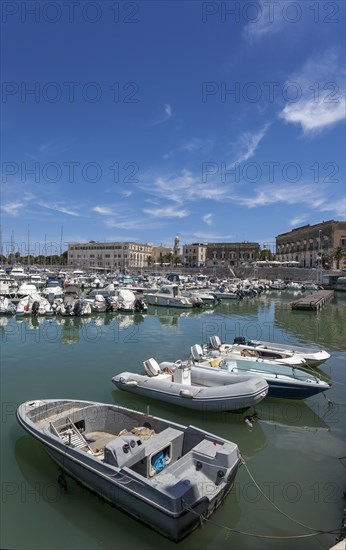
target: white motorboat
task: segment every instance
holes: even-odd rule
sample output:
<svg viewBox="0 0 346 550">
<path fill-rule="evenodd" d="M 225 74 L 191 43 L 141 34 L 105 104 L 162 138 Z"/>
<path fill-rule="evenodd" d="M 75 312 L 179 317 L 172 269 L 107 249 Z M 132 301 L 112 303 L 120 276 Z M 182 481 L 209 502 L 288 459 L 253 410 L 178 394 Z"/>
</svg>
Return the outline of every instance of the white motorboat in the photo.
<svg viewBox="0 0 346 550">
<path fill-rule="evenodd" d="M 247 358 L 242 357 L 236 358 L 223 355 L 204 357 L 202 347 L 197 344 L 191 348 L 192 357 L 196 357 L 194 365 L 199 368 L 212 370 L 216 369 L 220 369 L 231 374 L 237 373 L 257 377 L 263 377 L 269 385 L 268 396 L 290 399 L 304 399 L 327 390 L 332 386 L 313 373 L 308 372 L 304 369 L 262 360 L 252 361 Z"/>
<path fill-rule="evenodd" d="M 247 342 L 241 337 L 235 339 L 233 344 L 221 343 L 219 336 L 212 336 L 209 341 L 209 345 L 204 346 L 203 350 L 206 355 L 224 355 L 230 358 L 236 358 L 240 357 L 252 361 L 260 362 L 265 361 L 271 363 L 285 364 L 291 366 L 302 366 L 307 364 L 303 356 L 290 352 L 286 350 L 276 351 L 272 349 L 259 346 L 252 345 Z"/>
<path fill-rule="evenodd" d="M 17 281 L 26 277 L 26 275 L 23 267 L 19 265 L 14 265 L 16 266 L 13 266 L 10 275 L 12 276 L 10 277 L 14 279 Z"/>
<path fill-rule="evenodd" d="M 247 340 L 243 337 L 235 337 L 233 344 L 222 344 L 220 340 L 217 336 L 212 336 L 209 341 L 210 343 L 208 347 L 211 349 L 218 349 L 227 351 L 228 349 L 236 347 L 252 350 L 257 353 L 259 357 L 265 358 L 271 355 L 275 356 L 281 354 L 290 354 L 304 360 L 307 366 L 311 367 L 315 367 L 320 365 L 329 359 L 332 356 L 326 351 L 321 349 L 296 345 L 295 346 L 257 340 Z"/>
<path fill-rule="evenodd" d="M 25 297 L 21 299 L 18 303 L 16 307 L 16 316 L 27 315 L 54 315 L 54 310 L 50 302 L 36 291 L 36 294 L 32 294 Z"/>
<path fill-rule="evenodd" d="M 20 284 L 16 292 L 16 294 L 14 299 L 19 301 L 21 299 L 27 296 L 37 295 L 38 289 L 34 283 L 30 282 L 22 282 L 24 283 Z"/>
<path fill-rule="evenodd" d="M 220 287 L 219 289 L 214 291 L 214 290 L 211 291 L 215 298 L 222 301 L 225 300 L 239 300 L 243 298 L 243 296 L 239 289 L 235 290 L 236 289 L 230 289 L 227 287 Z"/>
<path fill-rule="evenodd" d="M 242 411 L 256 404 L 266 397 L 268 390 L 268 385 L 262 377 L 257 378 L 245 375 L 231 376 L 216 369 L 208 371 L 194 367 L 190 362 L 178 361 L 174 363 L 164 362 L 159 364 L 152 358 L 144 362 L 145 374 L 139 374 L 128 372 L 123 372 L 113 377 L 112 381 L 119 389 L 192 409 L 212 411 Z"/>
<path fill-rule="evenodd" d="M 219 508 L 232 488 L 241 459 L 237 445 L 227 440 L 194 426 L 184 426 L 173 422 L 119 406 L 87 401 L 59 399 L 29 401 L 20 405 L 17 410 L 17 420 L 24 429 L 42 444 L 50 456 L 63 471 L 114 505 L 173 541 L 178 542 L 197 528 Z"/>
<path fill-rule="evenodd" d="M 284 290 L 286 287 L 286 282 L 280 279 L 277 279 L 272 281 L 269 284 L 269 289 L 274 290 Z"/>
<path fill-rule="evenodd" d="M 147 310 L 147 306 L 142 299 L 136 297 L 135 293 L 131 290 L 127 288 L 119 289 L 116 301 L 118 306 L 118 310 L 124 312 L 132 312 L 138 311 L 136 312 L 142 311 L 142 312 Z"/>
<path fill-rule="evenodd" d="M 91 314 L 92 310 L 91 304 L 86 300 L 70 297 L 66 297 L 65 300 L 59 299 L 54 303 L 55 308 L 55 312 L 57 315 L 68 316 L 75 316 L 79 317 L 86 316 Z"/>
<path fill-rule="evenodd" d="M 62 287 L 59 281 L 54 279 L 50 279 L 52 280 L 47 281 L 46 286 L 42 291 L 42 293 L 45 297 L 51 301 L 52 301 L 56 298 L 59 298 L 63 296 L 64 292 Z"/>
<path fill-rule="evenodd" d="M 10 299 L 5 296 L 0 296 L 0 315 L 11 315 L 15 314 L 16 310 L 16 306 L 12 303 Z"/>
<path fill-rule="evenodd" d="M 189 298 L 181 295 L 178 285 L 173 284 L 171 285 L 164 285 L 159 288 L 157 292 L 144 294 L 149 305 L 162 306 L 176 307 L 181 308 L 190 308 L 194 307 L 193 301 Z"/>
</svg>

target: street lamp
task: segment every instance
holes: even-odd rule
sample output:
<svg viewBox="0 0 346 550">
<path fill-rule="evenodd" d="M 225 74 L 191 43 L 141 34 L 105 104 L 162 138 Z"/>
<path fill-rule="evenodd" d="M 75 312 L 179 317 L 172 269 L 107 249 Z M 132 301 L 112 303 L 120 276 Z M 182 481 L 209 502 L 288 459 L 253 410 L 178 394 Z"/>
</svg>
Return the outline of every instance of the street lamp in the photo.
<svg viewBox="0 0 346 550">
<path fill-rule="evenodd" d="M 321 240 L 322 230 L 319 230 L 319 242 L 318 247 L 317 270 L 317 274 L 318 282 L 321 283 L 322 283 L 322 259 L 321 244 Z"/>
</svg>

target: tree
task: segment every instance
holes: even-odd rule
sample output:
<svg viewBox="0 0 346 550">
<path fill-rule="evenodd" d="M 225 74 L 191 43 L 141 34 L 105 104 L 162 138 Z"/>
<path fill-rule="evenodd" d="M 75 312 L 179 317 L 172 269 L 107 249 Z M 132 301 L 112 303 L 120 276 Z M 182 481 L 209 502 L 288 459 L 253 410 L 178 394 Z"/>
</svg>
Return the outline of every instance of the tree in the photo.
<svg viewBox="0 0 346 550">
<path fill-rule="evenodd" d="M 180 257 L 175 255 L 173 259 L 173 262 L 175 266 L 176 266 L 181 263 L 181 261 Z"/>
<path fill-rule="evenodd" d="M 344 266 L 344 262 L 346 255 L 346 251 L 340 246 L 333 250 L 333 258 L 336 262 L 337 267 L 335 268 L 339 269 L 340 267 L 340 261 Z"/>
<path fill-rule="evenodd" d="M 264 261 L 266 260 L 271 261 L 275 260 L 275 256 L 269 249 L 265 248 L 260 251 L 259 260 Z"/>
</svg>

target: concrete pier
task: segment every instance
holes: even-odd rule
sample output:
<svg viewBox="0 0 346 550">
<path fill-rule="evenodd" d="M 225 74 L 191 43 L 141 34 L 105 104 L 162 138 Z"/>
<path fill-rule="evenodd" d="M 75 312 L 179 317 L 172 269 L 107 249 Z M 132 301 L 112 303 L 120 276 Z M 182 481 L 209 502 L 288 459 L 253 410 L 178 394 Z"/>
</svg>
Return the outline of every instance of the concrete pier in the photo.
<svg viewBox="0 0 346 550">
<path fill-rule="evenodd" d="M 324 306 L 328 302 L 333 298 L 334 292 L 333 290 L 320 290 L 310 294 L 304 296 L 298 300 L 291 303 L 291 308 L 297 310 L 317 310 Z"/>
</svg>

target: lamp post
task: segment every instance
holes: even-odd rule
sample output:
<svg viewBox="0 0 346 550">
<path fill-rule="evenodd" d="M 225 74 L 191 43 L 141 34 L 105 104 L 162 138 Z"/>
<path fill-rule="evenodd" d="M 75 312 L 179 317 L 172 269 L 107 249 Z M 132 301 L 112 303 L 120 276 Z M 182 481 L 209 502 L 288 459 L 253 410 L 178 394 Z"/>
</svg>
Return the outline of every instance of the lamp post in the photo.
<svg viewBox="0 0 346 550">
<path fill-rule="evenodd" d="M 321 242 L 321 238 L 322 230 L 319 230 L 319 242 L 318 246 L 317 271 L 317 279 L 319 283 L 322 283 L 322 261 Z"/>
</svg>

